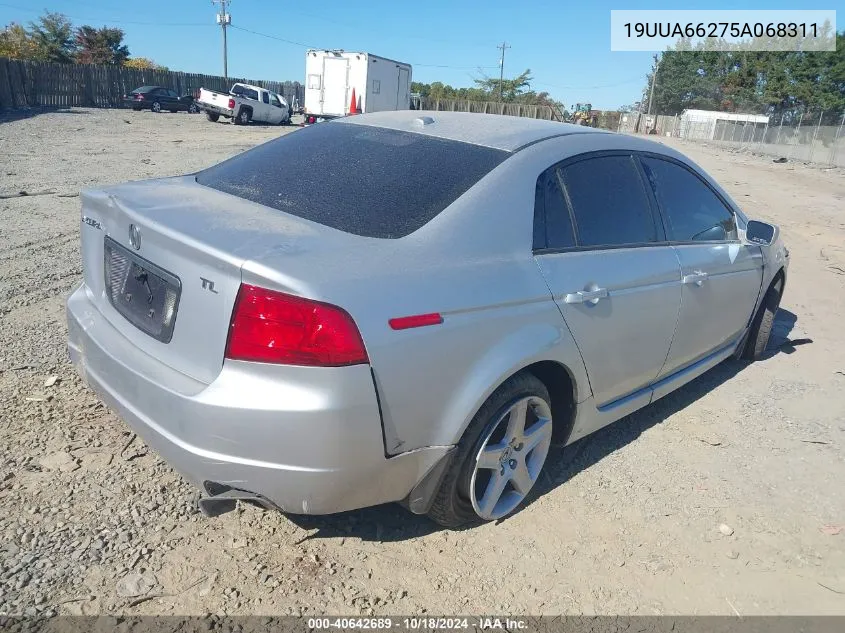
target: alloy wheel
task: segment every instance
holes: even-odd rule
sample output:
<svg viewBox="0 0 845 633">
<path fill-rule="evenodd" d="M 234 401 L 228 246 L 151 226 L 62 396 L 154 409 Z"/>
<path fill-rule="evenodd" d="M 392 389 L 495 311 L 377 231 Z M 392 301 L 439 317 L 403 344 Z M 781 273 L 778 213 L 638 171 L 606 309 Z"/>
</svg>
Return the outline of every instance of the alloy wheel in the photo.
<svg viewBox="0 0 845 633">
<path fill-rule="evenodd" d="M 476 456 L 469 491 L 473 508 L 480 518 L 490 520 L 502 518 L 514 510 L 525 498 L 536 483 L 549 451 L 552 435 L 552 418 L 549 406 L 543 399 L 535 396 L 528 396 L 513 403 L 488 431 Z"/>
</svg>

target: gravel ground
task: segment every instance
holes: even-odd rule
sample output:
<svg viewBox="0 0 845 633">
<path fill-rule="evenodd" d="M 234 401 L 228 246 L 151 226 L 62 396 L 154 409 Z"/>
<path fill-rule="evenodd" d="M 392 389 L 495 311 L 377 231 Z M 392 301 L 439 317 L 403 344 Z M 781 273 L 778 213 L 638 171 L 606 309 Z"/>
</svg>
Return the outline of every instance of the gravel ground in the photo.
<svg viewBox="0 0 845 633">
<path fill-rule="evenodd" d="M 197 115 L 75 109 L 0 120 L 0 194 L 50 192 L 0 201 L 0 614 L 258 614 L 480 612 L 595 614 L 845 614 L 845 398 L 845 347 L 841 324 L 845 306 L 845 185 L 842 171 L 826 171 L 674 142 L 714 174 L 750 214 L 779 222 L 792 253 L 792 265 L 769 359 L 755 364 L 725 363 L 662 401 L 550 457 L 547 476 L 527 507 L 505 522 L 450 532 L 392 505 L 323 518 L 287 517 L 248 506 L 213 520 L 194 510 L 195 491 L 140 441 L 82 385 L 66 358 L 63 301 L 80 279 L 78 191 L 83 187 L 193 171 L 296 128 L 212 124 Z"/>
</svg>

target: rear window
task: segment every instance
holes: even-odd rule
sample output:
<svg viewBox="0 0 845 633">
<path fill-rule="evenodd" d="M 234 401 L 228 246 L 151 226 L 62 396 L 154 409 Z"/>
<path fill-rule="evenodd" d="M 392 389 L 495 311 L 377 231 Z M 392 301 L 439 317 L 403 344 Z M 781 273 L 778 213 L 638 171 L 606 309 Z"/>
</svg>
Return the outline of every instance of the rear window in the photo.
<svg viewBox="0 0 845 633">
<path fill-rule="evenodd" d="M 200 172 L 196 178 L 198 183 L 296 216 L 356 235 L 380 238 L 401 238 L 421 228 L 510 155 L 505 151 L 413 133 L 339 122 L 318 124 L 283 136 Z"/>
</svg>

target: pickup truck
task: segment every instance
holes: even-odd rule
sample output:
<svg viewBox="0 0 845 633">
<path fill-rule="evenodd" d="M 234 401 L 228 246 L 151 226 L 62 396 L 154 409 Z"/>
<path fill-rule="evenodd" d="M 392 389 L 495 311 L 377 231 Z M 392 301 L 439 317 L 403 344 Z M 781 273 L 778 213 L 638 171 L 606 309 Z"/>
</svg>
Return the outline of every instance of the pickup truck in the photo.
<svg viewBox="0 0 845 633">
<path fill-rule="evenodd" d="M 236 83 L 232 87 L 228 94 L 224 94 L 201 88 L 196 102 L 198 107 L 205 112 L 209 121 L 216 122 L 221 116 L 230 118 L 234 124 L 246 125 L 253 121 L 275 124 L 290 124 L 291 111 L 284 97 L 260 87 L 246 84 Z"/>
</svg>

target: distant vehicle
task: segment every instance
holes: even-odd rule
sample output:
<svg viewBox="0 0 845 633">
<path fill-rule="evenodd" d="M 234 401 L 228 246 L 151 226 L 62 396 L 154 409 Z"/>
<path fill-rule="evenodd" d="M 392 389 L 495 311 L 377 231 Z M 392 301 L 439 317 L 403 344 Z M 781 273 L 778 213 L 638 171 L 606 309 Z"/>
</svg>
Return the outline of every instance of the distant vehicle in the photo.
<svg viewBox="0 0 845 633">
<path fill-rule="evenodd" d="M 453 112 L 407 111 L 345 117 L 280 137 L 195 174 L 81 192 L 83 282 L 67 299 L 69 353 L 86 383 L 154 449 L 207 494 L 199 506 L 209 515 L 233 509 L 238 498 L 301 515 L 334 513 L 395 501 L 446 526 L 505 517 L 519 508 L 540 477 L 551 443 L 569 444 L 671 393 L 732 355 L 752 360 L 763 358 L 787 278 L 789 254 L 774 225 L 749 219 L 713 178 L 678 151 L 647 139 L 536 119 Z M 554 474 L 584 463 L 553 464 Z"/>
<path fill-rule="evenodd" d="M 596 128 L 598 125 L 598 111 L 592 110 L 592 104 L 588 103 L 579 103 L 572 107 L 574 108 L 570 122 L 577 125 L 587 126 Z"/>
<path fill-rule="evenodd" d="M 141 86 L 124 96 L 124 104 L 136 111 L 147 109 L 157 113 L 164 111 L 176 112 L 181 111 L 186 111 L 190 113 L 198 113 L 199 109 L 192 94 L 187 94 L 180 97 L 174 90 L 158 86 Z"/>
<path fill-rule="evenodd" d="M 411 93 L 412 69 L 411 65 L 367 53 L 321 50 L 308 50 L 306 54 L 306 82 L 304 104 L 305 123 L 314 123 L 322 119 L 329 119 L 347 115 L 384 111 L 407 110 L 411 108 Z"/>
<path fill-rule="evenodd" d="M 235 83 L 228 94 L 220 93 L 201 88 L 197 101 L 199 108 L 205 111 L 208 121 L 217 122 L 221 116 L 232 119 L 232 123 L 245 125 L 253 121 L 274 124 L 290 124 L 291 110 L 286 100 L 281 96 L 273 92 L 260 87 L 246 84 Z"/>
</svg>

